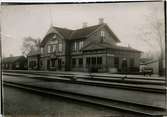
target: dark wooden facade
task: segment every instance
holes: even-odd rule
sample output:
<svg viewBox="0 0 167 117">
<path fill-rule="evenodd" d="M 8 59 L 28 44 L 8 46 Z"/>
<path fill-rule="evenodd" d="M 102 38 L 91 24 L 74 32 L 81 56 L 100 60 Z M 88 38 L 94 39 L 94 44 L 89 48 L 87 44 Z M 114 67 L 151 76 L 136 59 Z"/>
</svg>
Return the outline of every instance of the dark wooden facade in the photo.
<svg viewBox="0 0 167 117">
<path fill-rule="evenodd" d="M 108 71 L 115 72 L 124 71 L 124 69 L 130 71 L 130 69 L 139 68 L 139 62 L 140 54 L 141 52 L 132 48 L 128 47 L 122 47 L 117 45 L 120 41 L 117 37 L 105 23 L 103 23 L 93 26 L 85 27 L 80 29 L 74 30 L 56 27 L 51 27 L 41 43 L 41 47 L 40 54 L 33 55 L 28 57 L 28 62 L 30 63 L 33 59 L 39 63 L 37 67 L 41 70 L 66 71 L 85 71 L 106 72 L 110 72 Z M 31 69 L 30 64 L 29 65 L 29 69 Z"/>
</svg>

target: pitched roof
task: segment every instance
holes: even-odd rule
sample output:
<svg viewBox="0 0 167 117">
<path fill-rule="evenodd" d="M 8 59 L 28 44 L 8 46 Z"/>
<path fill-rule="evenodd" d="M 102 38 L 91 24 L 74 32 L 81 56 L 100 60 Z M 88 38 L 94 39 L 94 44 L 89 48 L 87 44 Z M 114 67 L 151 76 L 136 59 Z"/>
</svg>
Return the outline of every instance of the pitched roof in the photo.
<svg viewBox="0 0 167 117">
<path fill-rule="evenodd" d="M 85 51 L 94 50 L 107 49 L 107 48 L 111 49 L 120 50 L 129 51 L 138 52 L 142 52 L 140 51 L 130 47 L 125 47 L 111 44 L 104 42 L 98 42 L 96 43 L 91 43 L 86 46 L 81 50 Z"/>
<path fill-rule="evenodd" d="M 71 40 L 74 39 L 86 38 L 87 36 L 98 28 L 104 24 L 100 24 L 98 25 L 91 26 L 84 28 L 78 29 L 73 31 L 70 37 Z"/>
<path fill-rule="evenodd" d="M 56 27 L 52 27 L 61 34 L 65 39 L 69 39 L 70 35 L 72 34 L 73 30 L 65 28 Z"/>
<path fill-rule="evenodd" d="M 22 58 L 26 59 L 25 58 L 24 56 L 15 56 L 13 57 L 9 57 L 3 58 L 2 62 L 5 63 L 11 63 L 16 62 L 16 61 L 21 59 Z"/>
<path fill-rule="evenodd" d="M 109 29 L 110 33 L 114 36 L 114 38 L 117 42 L 121 42 L 120 41 L 117 37 L 111 30 L 108 26 L 107 24 L 103 23 L 104 24 L 100 24 L 86 27 L 87 28 L 82 28 L 74 30 L 69 29 L 65 28 L 57 27 L 51 27 L 48 32 L 44 38 L 41 43 L 41 46 L 43 46 L 47 41 L 52 34 L 58 32 L 64 37 L 64 39 L 74 40 L 76 39 L 80 39 L 87 38 L 87 36 L 88 36 L 92 33 L 96 31 L 98 28 L 105 26 Z"/>
</svg>

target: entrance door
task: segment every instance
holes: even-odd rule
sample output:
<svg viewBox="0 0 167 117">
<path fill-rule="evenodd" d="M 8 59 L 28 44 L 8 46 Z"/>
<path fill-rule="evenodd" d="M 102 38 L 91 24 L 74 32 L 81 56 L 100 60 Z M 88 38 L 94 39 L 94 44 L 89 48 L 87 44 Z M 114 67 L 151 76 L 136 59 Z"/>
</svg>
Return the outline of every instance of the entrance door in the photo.
<svg viewBox="0 0 167 117">
<path fill-rule="evenodd" d="M 47 60 L 47 70 L 50 70 L 50 60 Z"/>
<path fill-rule="evenodd" d="M 60 59 L 58 59 L 58 69 L 61 70 L 62 66 L 62 60 Z"/>
<path fill-rule="evenodd" d="M 51 59 L 51 67 L 52 69 L 50 70 L 56 71 L 56 59 Z"/>
<path fill-rule="evenodd" d="M 123 59 L 122 64 L 122 71 L 123 73 L 127 73 L 127 59 Z"/>
</svg>

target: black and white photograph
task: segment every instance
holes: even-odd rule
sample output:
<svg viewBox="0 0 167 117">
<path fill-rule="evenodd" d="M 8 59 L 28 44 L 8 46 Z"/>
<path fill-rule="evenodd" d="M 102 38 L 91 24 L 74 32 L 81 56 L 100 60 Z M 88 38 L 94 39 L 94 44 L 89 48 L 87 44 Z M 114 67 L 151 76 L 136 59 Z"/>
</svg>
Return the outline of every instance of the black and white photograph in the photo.
<svg viewBox="0 0 167 117">
<path fill-rule="evenodd" d="M 166 84 L 165 47 L 166 1 L 149 1 L 137 2 L 133 1 L 125 2 L 102 2 L 62 3 L 12 3 L 1 3 L 1 60 L 2 78 L 1 82 L 2 86 L 1 94 L 2 100 L 1 106 L 2 116 L 7 117 L 167 117 L 166 104 Z"/>
</svg>

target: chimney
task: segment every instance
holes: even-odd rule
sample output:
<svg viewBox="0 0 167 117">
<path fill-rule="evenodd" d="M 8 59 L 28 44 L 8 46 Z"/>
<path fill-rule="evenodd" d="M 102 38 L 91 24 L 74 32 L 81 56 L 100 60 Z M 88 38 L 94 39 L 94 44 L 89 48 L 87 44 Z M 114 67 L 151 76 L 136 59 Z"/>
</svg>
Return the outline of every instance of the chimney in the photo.
<svg viewBox="0 0 167 117">
<path fill-rule="evenodd" d="M 99 18 L 99 24 L 103 24 L 104 22 L 104 18 Z"/>
<path fill-rule="evenodd" d="M 84 22 L 82 26 L 82 28 L 86 28 L 87 26 L 87 22 Z"/>
</svg>

